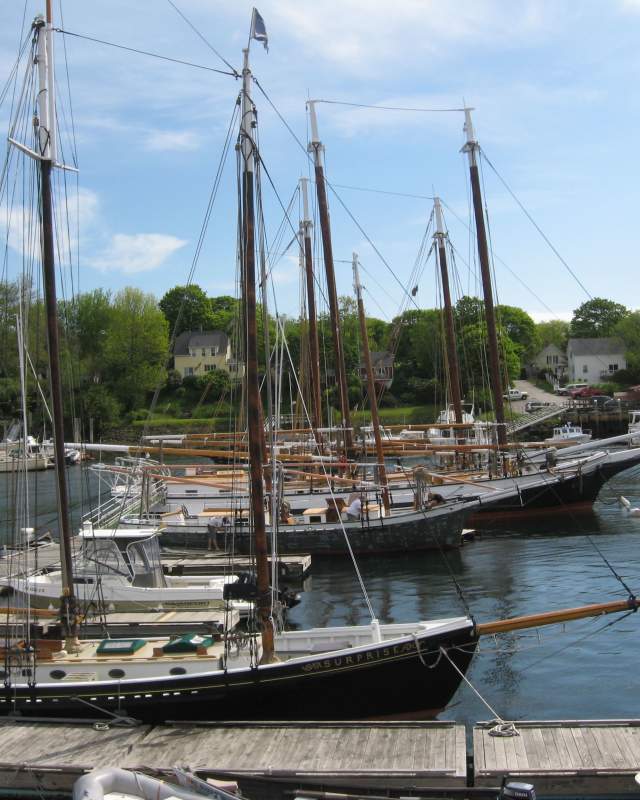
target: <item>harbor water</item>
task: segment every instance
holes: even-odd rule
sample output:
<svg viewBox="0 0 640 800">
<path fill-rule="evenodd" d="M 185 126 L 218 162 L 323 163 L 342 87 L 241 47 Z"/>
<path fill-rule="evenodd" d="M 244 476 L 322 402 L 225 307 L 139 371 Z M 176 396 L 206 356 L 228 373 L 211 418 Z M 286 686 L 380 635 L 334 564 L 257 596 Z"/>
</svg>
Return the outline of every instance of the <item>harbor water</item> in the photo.
<svg viewBox="0 0 640 800">
<path fill-rule="evenodd" d="M 358 565 L 374 613 L 381 622 L 399 622 L 462 615 L 468 611 L 480 622 L 624 598 L 631 592 L 640 594 L 640 517 L 632 517 L 617 500 L 619 494 L 628 498 L 633 506 L 640 506 L 640 469 L 634 468 L 613 478 L 601 491 L 593 512 L 574 515 L 569 512 L 486 531 L 446 557 L 436 553 L 360 558 Z M 637 665 L 640 637 L 640 613 L 602 617 L 482 639 L 467 676 L 472 686 L 463 684 L 443 717 L 469 723 L 498 716 L 504 719 L 640 718 L 640 682 Z M 368 623 L 371 617 L 352 563 L 346 558 L 315 558 L 301 603 L 289 613 L 289 625 L 299 628 Z M 50 471 L 30 475 L 29 492 L 32 508 L 38 507 L 39 533 L 57 529 L 54 473 Z M 74 528 L 99 499 L 99 483 L 90 470 L 72 467 L 68 470 Z M 3 542 L 9 541 L 17 525 L 9 513 L 16 492 L 24 492 L 24 487 L 14 474 L 0 475 L 0 520 Z M 379 691 L 394 692 L 395 686 L 385 686 Z M 425 667 L 425 689 L 430 679 Z"/>
<path fill-rule="evenodd" d="M 615 477 L 603 487 L 592 513 L 573 515 L 568 512 L 486 532 L 444 558 L 437 554 L 412 554 L 396 557 L 359 559 L 359 568 L 374 612 L 381 622 L 398 622 L 461 615 L 467 610 L 454 585 L 454 577 L 472 615 L 480 622 L 624 598 L 629 595 L 614 571 L 635 594 L 640 594 L 640 517 L 631 517 L 616 499 L 621 494 L 640 507 L 640 473 L 636 467 Z M 467 676 L 472 686 L 463 684 L 442 717 L 468 723 L 495 718 L 522 719 L 640 718 L 640 680 L 637 661 L 640 647 L 640 613 L 584 620 L 482 639 Z M 290 611 L 290 622 L 301 627 L 368 623 L 370 615 L 350 561 L 314 558 L 312 582 L 299 607 Z M 425 668 L 425 688 L 430 680 Z M 379 690 L 393 692 L 393 685 Z"/>
</svg>

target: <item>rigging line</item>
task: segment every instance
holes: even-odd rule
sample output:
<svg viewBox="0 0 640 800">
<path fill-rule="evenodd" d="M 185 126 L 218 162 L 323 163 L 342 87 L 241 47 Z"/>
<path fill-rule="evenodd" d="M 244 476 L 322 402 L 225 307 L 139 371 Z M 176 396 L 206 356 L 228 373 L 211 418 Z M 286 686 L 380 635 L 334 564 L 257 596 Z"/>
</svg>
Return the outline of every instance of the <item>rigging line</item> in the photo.
<svg viewBox="0 0 640 800">
<path fill-rule="evenodd" d="M 486 162 L 500 181 L 529 220 L 552 251 L 589 298 L 594 299 L 591 294 L 580 280 L 572 269 L 539 226 L 532 216 L 515 194 L 506 181 L 499 173 L 482 149 L 480 149 L 481 156 Z"/>
<path fill-rule="evenodd" d="M 531 295 L 535 299 L 550 313 L 557 318 L 556 313 L 532 290 L 504 260 L 494 253 L 493 256 L 495 260 L 502 264 L 507 270 Z M 440 197 L 443 206 L 471 233 L 471 227 Z M 450 241 L 450 247 L 457 252 L 462 262 L 471 275 L 472 274 L 470 266 L 453 244 Z"/>
<path fill-rule="evenodd" d="M 89 36 L 65 30 L 61 28 L 54 28 L 55 32 L 60 33 L 64 36 L 70 36 L 101 44 L 130 52 L 155 58 L 169 62 L 191 67 L 236 78 L 240 77 L 237 72 L 230 72 L 187 61 L 165 56 L 155 53 L 126 46 Z"/>
<path fill-rule="evenodd" d="M 73 108 L 71 90 L 69 68 L 66 40 L 63 36 L 62 40 L 63 45 L 67 90 L 67 97 L 69 105 L 71 128 L 71 141 L 74 167 L 78 167 L 78 157 L 74 115 Z M 60 0 L 59 6 L 61 22 L 64 28 L 63 5 L 62 0 Z"/>
<path fill-rule="evenodd" d="M 364 108 L 379 110 L 384 110 L 410 112 L 445 113 L 458 113 L 474 109 L 456 108 L 425 108 L 403 107 L 394 107 L 377 105 L 373 105 L 336 100 L 318 99 L 310 102 Z"/>
<path fill-rule="evenodd" d="M 435 197 L 416 194 L 383 190 L 366 187 L 361 187 L 337 184 L 332 184 L 337 188 L 365 192 L 415 199 L 419 199 L 433 201 Z"/>
<path fill-rule="evenodd" d="M 172 0 L 166 0 L 169 4 L 184 21 L 213 53 L 234 73 L 235 77 L 240 78 L 241 74 L 219 53 L 196 27 L 176 5 Z"/>
<path fill-rule="evenodd" d="M 355 218 L 328 179 L 325 178 L 327 184 L 343 208 L 359 230 L 395 280 L 411 303 L 418 309 L 418 306 L 383 256 L 359 223 Z M 313 162 L 306 148 L 282 115 L 258 80 L 254 75 L 253 78 L 254 82 L 273 110 L 297 143 L 304 153 L 309 163 Z"/>
<path fill-rule="evenodd" d="M 18 69 L 26 48 L 29 42 L 31 32 L 29 31 L 19 48 L 18 55 L 11 69 L 8 77 L 0 93 L 0 107 L 4 101 Z"/>
<path fill-rule="evenodd" d="M 358 581 L 372 621 L 377 619 L 359 567 L 347 532 L 341 517 L 339 521 Z M 282 319 L 279 314 L 276 306 L 276 321 L 281 331 L 289 362 L 295 371 L 293 361 L 285 334 Z M 332 501 L 335 507 L 336 499 L 324 461 L 320 461 L 319 465 L 322 471 Z M 304 414 L 304 418 L 310 422 L 311 418 L 309 411 L 305 403 L 301 388 L 299 383 L 297 374 L 294 371 L 294 380 L 299 393 Z M 318 443 L 314 440 L 314 447 L 319 451 Z"/>
</svg>

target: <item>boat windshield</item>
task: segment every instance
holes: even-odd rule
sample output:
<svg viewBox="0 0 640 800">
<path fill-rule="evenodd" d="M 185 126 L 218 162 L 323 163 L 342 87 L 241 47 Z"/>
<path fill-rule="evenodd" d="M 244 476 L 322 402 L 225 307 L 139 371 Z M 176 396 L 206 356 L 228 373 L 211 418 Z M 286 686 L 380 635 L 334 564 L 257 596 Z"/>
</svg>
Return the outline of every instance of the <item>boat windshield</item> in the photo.
<svg viewBox="0 0 640 800">
<path fill-rule="evenodd" d="M 127 565 L 122 555 L 114 541 L 110 539 L 88 537 L 84 539 L 81 559 L 76 567 L 76 571 L 92 572 L 98 575 L 112 574 L 125 576 L 129 581 L 133 577 L 131 569 Z"/>
</svg>

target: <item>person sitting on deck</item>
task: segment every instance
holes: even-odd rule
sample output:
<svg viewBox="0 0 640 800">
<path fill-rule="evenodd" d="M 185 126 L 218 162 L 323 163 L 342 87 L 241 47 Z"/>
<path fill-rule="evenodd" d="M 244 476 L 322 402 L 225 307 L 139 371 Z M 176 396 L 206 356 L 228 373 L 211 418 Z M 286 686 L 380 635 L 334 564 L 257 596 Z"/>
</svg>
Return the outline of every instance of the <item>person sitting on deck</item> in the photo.
<svg viewBox="0 0 640 800">
<path fill-rule="evenodd" d="M 349 506 L 346 509 L 347 517 L 349 521 L 359 520 L 361 516 L 362 508 L 362 502 L 359 496 L 356 496 L 351 502 Z"/>
</svg>

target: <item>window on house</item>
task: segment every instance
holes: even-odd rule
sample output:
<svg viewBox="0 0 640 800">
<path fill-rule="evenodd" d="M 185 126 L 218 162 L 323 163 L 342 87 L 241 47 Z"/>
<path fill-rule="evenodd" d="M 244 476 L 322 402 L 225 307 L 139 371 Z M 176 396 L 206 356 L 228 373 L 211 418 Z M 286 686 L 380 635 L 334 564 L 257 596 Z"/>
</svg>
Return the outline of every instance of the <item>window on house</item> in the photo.
<svg viewBox="0 0 640 800">
<path fill-rule="evenodd" d="M 193 367 L 186 367 L 185 370 L 185 376 L 193 375 L 194 371 Z"/>
<path fill-rule="evenodd" d="M 205 364 L 204 367 L 204 371 L 206 372 L 210 372 L 216 370 L 216 365 L 214 364 Z"/>
<path fill-rule="evenodd" d="M 202 356 L 206 356 L 206 348 L 203 347 L 201 350 L 201 354 Z"/>
<path fill-rule="evenodd" d="M 588 366 L 587 364 L 583 364 L 582 370 L 583 374 L 587 374 L 588 372 Z"/>
<path fill-rule="evenodd" d="M 214 356 L 218 355 L 219 349 L 219 347 L 218 346 L 214 346 L 210 348 L 211 355 Z"/>
<path fill-rule="evenodd" d="M 191 348 L 190 351 L 190 355 L 191 357 L 195 357 L 196 356 L 196 352 L 195 348 Z"/>
<path fill-rule="evenodd" d="M 609 364 L 608 371 L 611 373 L 618 371 L 619 367 L 617 363 L 613 363 L 615 364 Z"/>
</svg>

